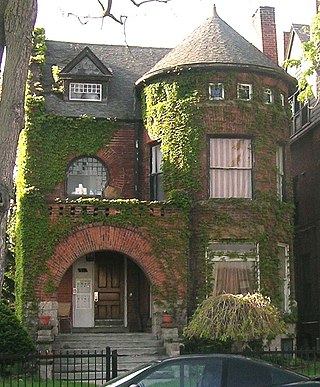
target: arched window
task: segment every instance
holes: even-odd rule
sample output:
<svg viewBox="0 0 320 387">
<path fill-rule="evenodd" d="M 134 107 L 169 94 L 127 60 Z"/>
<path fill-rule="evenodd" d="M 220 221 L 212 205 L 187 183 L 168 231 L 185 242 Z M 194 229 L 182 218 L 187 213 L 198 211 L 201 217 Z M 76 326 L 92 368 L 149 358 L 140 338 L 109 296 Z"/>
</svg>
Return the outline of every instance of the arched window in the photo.
<svg viewBox="0 0 320 387">
<path fill-rule="evenodd" d="M 106 168 L 101 161 L 96 158 L 92 157 L 81 157 L 72 162 L 67 172 L 67 182 L 66 186 L 67 192 L 67 196 L 84 196 L 82 197 L 103 196 L 103 191 L 108 183 L 108 173 Z"/>
</svg>

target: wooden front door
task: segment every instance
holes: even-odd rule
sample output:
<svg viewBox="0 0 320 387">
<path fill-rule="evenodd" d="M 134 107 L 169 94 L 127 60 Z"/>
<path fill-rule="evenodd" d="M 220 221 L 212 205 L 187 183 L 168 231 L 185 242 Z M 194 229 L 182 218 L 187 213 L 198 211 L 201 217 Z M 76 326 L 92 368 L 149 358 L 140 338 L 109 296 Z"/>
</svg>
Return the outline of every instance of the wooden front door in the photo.
<svg viewBox="0 0 320 387">
<path fill-rule="evenodd" d="M 100 252 L 96 254 L 95 264 L 96 262 L 95 291 L 95 319 L 96 323 L 102 322 L 106 320 L 123 320 L 124 288 L 124 258 L 119 254 L 108 252 Z"/>
</svg>

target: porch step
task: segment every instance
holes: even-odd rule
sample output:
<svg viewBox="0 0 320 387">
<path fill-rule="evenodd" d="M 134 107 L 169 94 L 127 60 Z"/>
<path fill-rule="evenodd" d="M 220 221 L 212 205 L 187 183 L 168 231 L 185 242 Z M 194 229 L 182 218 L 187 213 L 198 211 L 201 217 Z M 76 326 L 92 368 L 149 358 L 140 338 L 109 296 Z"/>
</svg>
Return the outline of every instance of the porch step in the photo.
<svg viewBox="0 0 320 387">
<path fill-rule="evenodd" d="M 111 326 L 97 326 L 89 328 L 72 328 L 72 333 L 76 334 L 77 333 L 85 334 L 95 333 L 93 334 L 102 333 L 127 333 L 129 332 L 128 328 L 121 326 L 113 325 L 109 325 Z"/>
<path fill-rule="evenodd" d="M 162 341 L 154 335 L 150 333 L 88 333 L 86 332 L 82 333 L 73 331 L 71 334 L 59 334 L 56 338 L 53 345 L 53 349 L 56 354 L 60 353 L 65 354 L 67 353 L 73 355 L 86 354 L 105 353 L 107 346 L 112 350 L 117 350 L 118 356 L 118 374 L 131 370 L 136 367 L 147 362 L 166 356 Z M 79 361 L 83 370 L 87 370 L 87 376 L 90 369 L 89 374 L 94 373 L 93 366 L 97 372 L 103 372 L 103 364 L 105 364 L 105 357 L 95 358 L 85 358 L 69 361 L 66 359 L 57 359 L 57 363 L 54 368 L 55 370 L 55 378 L 61 378 L 66 379 L 66 374 L 68 373 L 73 375 L 79 372 Z"/>
</svg>

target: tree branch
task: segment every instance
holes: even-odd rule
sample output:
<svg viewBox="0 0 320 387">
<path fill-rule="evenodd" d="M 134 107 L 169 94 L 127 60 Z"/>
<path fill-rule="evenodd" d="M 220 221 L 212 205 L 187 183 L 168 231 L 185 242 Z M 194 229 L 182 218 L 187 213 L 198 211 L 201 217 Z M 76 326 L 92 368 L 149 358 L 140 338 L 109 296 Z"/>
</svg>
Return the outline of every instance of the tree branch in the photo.
<svg viewBox="0 0 320 387">
<path fill-rule="evenodd" d="M 138 2 L 134 0 L 130 0 L 134 5 L 138 7 L 146 3 L 153 2 L 163 3 L 167 3 L 172 0 L 142 0 L 139 4 Z"/>
<path fill-rule="evenodd" d="M 87 24 L 89 19 L 103 19 L 107 17 L 111 18 L 113 20 L 122 25 L 124 25 L 127 19 L 127 15 L 121 15 L 120 17 L 116 17 L 111 11 L 112 10 L 113 0 L 107 0 L 107 6 L 105 7 L 102 0 L 97 0 L 97 1 L 101 7 L 103 13 L 99 16 L 85 16 L 81 17 L 73 13 L 69 12 L 66 17 L 71 16 L 72 16 L 76 17 L 81 24 Z M 138 7 L 146 3 L 154 2 L 161 3 L 167 3 L 172 0 L 142 0 L 139 2 L 135 0 L 129 0 L 132 4 Z"/>
</svg>

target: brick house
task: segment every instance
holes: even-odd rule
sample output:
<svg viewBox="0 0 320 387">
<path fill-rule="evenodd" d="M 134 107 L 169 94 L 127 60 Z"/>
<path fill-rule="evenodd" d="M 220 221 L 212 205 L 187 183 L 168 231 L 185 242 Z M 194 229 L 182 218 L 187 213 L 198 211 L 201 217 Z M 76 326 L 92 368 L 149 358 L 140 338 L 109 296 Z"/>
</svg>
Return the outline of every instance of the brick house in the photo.
<svg viewBox="0 0 320 387">
<path fill-rule="evenodd" d="M 319 202 L 318 155 L 319 151 L 318 140 L 320 129 L 319 123 L 320 117 L 318 73 L 310 81 L 313 90 L 314 96 L 306 102 L 298 102 L 299 89 L 291 96 L 292 114 L 292 121 L 290 143 L 292 162 L 291 173 L 293 177 L 295 209 L 295 231 L 294 246 L 296 281 L 296 297 L 298 304 L 298 313 L 297 338 L 300 346 L 309 347 L 316 347 L 320 336 L 320 319 L 318 301 L 320 292 L 319 271 Z M 302 44 L 310 40 L 310 29 L 308 25 L 300 24 L 293 24 L 290 33 L 287 33 L 287 41 L 285 53 L 285 59 L 298 59 L 302 53 Z M 292 75 L 299 78 L 299 72 L 293 67 L 286 70 Z M 316 11 L 320 2 L 316 1 Z"/>
<path fill-rule="evenodd" d="M 244 293 L 258 290 L 269 297 L 290 318 L 294 296 L 291 259 L 292 237 L 292 194 L 289 171 L 287 99 L 296 83 L 276 62 L 274 54 L 271 59 L 248 42 L 218 16 L 215 12 L 175 49 L 100 45 L 47 41 L 38 35 L 37 52 L 32 61 L 27 126 L 20 138 L 17 186 L 17 291 L 20 310 L 35 329 L 38 315 L 50 313 L 56 334 L 67 328 L 58 325 L 59 305 L 69 305 L 73 332 L 79 328 L 114 327 L 121 331 L 161 333 L 163 311 L 171 313 L 180 332 L 197 305 L 207 295 L 225 292 Z M 258 17 L 262 24 L 269 25 L 268 17 L 274 13 L 270 7 L 260 7 Z"/>
</svg>

